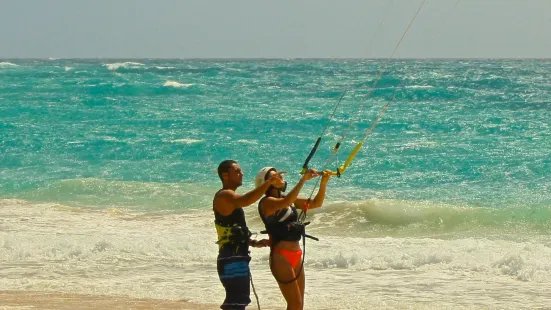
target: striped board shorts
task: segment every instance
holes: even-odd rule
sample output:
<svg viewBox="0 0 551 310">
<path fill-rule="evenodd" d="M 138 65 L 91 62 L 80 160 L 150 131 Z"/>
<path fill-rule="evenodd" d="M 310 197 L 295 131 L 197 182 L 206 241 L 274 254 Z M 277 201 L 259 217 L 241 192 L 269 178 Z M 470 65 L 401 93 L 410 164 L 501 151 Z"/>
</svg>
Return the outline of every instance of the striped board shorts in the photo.
<svg viewBox="0 0 551 310">
<path fill-rule="evenodd" d="M 226 292 L 226 298 L 220 308 L 225 310 L 230 309 L 243 310 L 251 302 L 250 297 L 250 274 L 249 263 L 251 259 L 248 253 L 248 247 L 240 245 L 238 251 L 236 251 L 236 246 L 230 244 L 226 244 L 220 249 L 217 261 L 217 269 L 220 280 L 224 287 Z"/>
</svg>

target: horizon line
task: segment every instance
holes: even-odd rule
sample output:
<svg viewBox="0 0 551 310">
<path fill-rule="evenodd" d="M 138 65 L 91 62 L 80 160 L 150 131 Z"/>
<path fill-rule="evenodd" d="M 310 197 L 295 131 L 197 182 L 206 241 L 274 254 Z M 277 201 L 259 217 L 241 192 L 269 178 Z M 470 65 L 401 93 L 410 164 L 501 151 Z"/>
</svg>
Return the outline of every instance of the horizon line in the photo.
<svg viewBox="0 0 551 310">
<path fill-rule="evenodd" d="M 294 57 L 191 57 L 187 58 L 169 57 L 57 57 L 51 56 L 49 57 L 0 57 L 0 61 L 9 60 L 172 60 L 189 61 L 200 60 L 221 61 L 219 60 L 228 61 L 266 60 L 334 60 L 338 61 L 343 60 L 390 60 L 394 61 L 405 60 L 428 61 L 451 60 L 527 60 L 551 60 L 551 57 L 465 57 L 401 57 L 397 58 L 379 57 Z"/>
</svg>

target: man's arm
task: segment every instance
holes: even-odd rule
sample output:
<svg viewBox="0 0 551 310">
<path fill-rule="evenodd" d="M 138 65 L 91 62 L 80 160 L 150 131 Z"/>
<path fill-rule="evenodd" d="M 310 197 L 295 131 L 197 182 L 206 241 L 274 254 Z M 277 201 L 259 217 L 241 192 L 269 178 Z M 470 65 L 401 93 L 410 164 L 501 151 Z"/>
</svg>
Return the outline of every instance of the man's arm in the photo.
<svg viewBox="0 0 551 310">
<path fill-rule="evenodd" d="M 266 247 L 267 247 L 271 245 L 271 241 L 269 239 L 253 240 L 251 238 L 248 242 L 249 246 L 257 248 Z"/>
<path fill-rule="evenodd" d="M 226 216 L 232 213 L 235 209 L 240 208 L 246 207 L 254 203 L 261 198 L 268 189 L 276 180 L 276 179 L 272 177 L 266 181 L 260 186 L 250 191 L 243 195 L 239 195 L 232 190 L 224 190 L 219 192 L 216 196 L 214 202 L 214 206 L 217 211 L 222 215 Z"/>
</svg>

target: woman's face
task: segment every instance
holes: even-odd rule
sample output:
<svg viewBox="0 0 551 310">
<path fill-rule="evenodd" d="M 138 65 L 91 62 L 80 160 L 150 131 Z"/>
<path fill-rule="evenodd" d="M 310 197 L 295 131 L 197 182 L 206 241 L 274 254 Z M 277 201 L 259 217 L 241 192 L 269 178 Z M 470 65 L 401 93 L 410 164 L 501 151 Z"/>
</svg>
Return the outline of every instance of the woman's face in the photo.
<svg viewBox="0 0 551 310">
<path fill-rule="evenodd" d="M 285 184 L 285 180 L 284 180 L 282 175 L 277 173 L 277 172 L 272 170 L 269 173 L 271 179 L 272 177 L 277 179 L 276 183 L 274 183 L 274 187 L 279 189 L 283 188 Z"/>
</svg>

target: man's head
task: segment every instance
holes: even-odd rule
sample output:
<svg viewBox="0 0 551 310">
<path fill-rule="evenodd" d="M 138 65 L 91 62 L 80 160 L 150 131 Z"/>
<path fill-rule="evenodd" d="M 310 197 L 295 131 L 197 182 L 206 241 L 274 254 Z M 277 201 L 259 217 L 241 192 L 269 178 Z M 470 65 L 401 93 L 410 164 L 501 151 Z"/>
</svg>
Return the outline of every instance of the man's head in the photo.
<svg viewBox="0 0 551 310">
<path fill-rule="evenodd" d="M 221 180 L 224 187 L 232 188 L 236 188 L 242 185 L 243 175 L 242 171 L 240 167 L 235 160 L 225 160 L 220 163 L 218 167 L 218 174 Z"/>
</svg>

